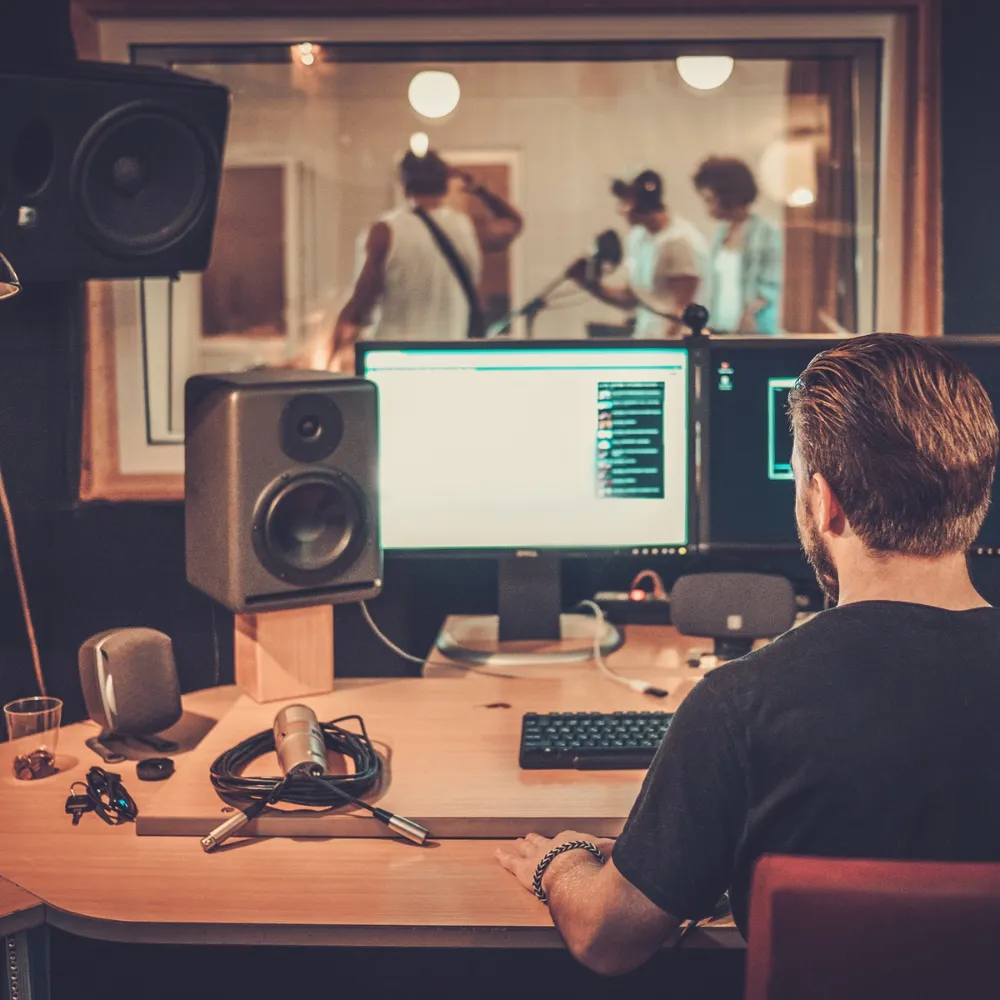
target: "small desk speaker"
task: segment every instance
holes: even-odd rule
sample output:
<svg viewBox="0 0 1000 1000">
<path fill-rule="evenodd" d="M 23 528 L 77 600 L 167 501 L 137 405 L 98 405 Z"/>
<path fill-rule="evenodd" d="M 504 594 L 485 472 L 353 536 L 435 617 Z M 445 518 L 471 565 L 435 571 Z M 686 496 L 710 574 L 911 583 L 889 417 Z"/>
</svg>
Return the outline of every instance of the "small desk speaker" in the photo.
<svg viewBox="0 0 1000 1000">
<path fill-rule="evenodd" d="M 794 624 L 796 609 L 794 591 L 790 582 L 782 576 L 756 573 L 704 573 L 679 577 L 670 594 L 671 622 L 681 634 L 710 637 L 715 640 L 715 654 L 721 659 L 732 659 L 750 652 L 754 639 L 772 638 L 788 630 Z"/>
<path fill-rule="evenodd" d="M 108 733 L 139 737 L 154 735 L 176 723 L 182 715 L 179 681 L 170 637 L 154 629 L 137 627 L 108 630 L 95 635 L 84 642 L 79 651 L 79 671 L 88 716 Z"/>
</svg>

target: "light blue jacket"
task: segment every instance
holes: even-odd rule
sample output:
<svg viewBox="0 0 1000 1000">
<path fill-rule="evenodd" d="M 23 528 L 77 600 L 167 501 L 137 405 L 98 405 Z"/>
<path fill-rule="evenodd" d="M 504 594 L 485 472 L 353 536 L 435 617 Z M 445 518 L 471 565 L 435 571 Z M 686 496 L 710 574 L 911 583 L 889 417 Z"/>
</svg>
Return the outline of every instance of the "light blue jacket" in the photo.
<svg viewBox="0 0 1000 1000">
<path fill-rule="evenodd" d="M 752 213 L 747 220 L 745 228 L 742 261 L 742 301 L 744 305 L 759 298 L 767 300 L 767 304 L 756 315 L 757 333 L 772 334 L 778 331 L 784 270 L 782 234 L 776 225 Z M 710 272 L 714 283 L 715 274 L 714 263 L 716 255 L 722 247 L 729 227 L 729 223 L 721 223 L 714 233 L 710 251 L 712 264 Z M 708 324 L 711 329 L 711 317 Z"/>
</svg>

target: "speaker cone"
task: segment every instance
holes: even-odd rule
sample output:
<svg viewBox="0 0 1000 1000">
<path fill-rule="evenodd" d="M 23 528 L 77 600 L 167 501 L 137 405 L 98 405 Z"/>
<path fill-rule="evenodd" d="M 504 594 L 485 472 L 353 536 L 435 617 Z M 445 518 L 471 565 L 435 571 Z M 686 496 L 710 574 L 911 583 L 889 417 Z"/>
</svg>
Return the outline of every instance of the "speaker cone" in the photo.
<svg viewBox="0 0 1000 1000">
<path fill-rule="evenodd" d="M 356 488 L 346 477 L 323 471 L 281 478 L 273 489 L 264 494 L 258 506 L 254 524 L 255 549 L 262 563 L 279 578 L 302 585 L 317 584 L 340 572 L 355 559 L 364 545 L 367 529 L 363 503 Z"/>
<path fill-rule="evenodd" d="M 112 112 L 87 131 L 74 159 L 73 184 L 83 223 L 106 251 L 122 256 L 138 256 L 160 252 L 187 235 L 213 204 L 211 155 L 194 126 L 171 112 L 146 105 L 130 105 Z"/>
</svg>

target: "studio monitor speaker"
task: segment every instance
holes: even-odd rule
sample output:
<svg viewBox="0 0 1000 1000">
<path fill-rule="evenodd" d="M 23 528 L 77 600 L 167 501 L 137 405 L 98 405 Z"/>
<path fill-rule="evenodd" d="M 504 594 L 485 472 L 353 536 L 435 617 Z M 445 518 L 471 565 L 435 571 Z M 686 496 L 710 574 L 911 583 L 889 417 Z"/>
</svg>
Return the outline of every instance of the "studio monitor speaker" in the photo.
<svg viewBox="0 0 1000 1000">
<path fill-rule="evenodd" d="M 90 637 L 79 649 L 79 671 L 88 716 L 107 732 L 127 736 L 151 736 L 173 725 L 182 715 L 180 691 L 171 639 L 163 633 L 149 628 L 136 627 L 109 630 Z"/>
<path fill-rule="evenodd" d="M 681 634 L 708 637 L 715 639 L 715 653 L 723 660 L 746 654 L 751 650 L 754 639 L 774 637 L 788 630 L 794 623 L 796 608 L 793 586 L 785 577 L 770 574 L 721 572 L 682 576 L 675 583 L 670 594 L 671 623 Z"/>
<path fill-rule="evenodd" d="M 154 67 L 78 62 L 59 70 L 27 75 L 0 71 L 0 107 L 4 112 L 0 137 L 0 245 L 23 282 L 168 275 L 204 269 L 209 261 L 230 100 L 227 88 Z"/>
<path fill-rule="evenodd" d="M 377 595 L 381 588 L 382 558 L 379 535 L 377 481 L 377 386 L 365 379 L 312 371 L 274 370 L 191 377 L 185 387 L 185 500 L 187 577 L 190 583 L 234 612 L 245 613 L 360 600 Z"/>
</svg>

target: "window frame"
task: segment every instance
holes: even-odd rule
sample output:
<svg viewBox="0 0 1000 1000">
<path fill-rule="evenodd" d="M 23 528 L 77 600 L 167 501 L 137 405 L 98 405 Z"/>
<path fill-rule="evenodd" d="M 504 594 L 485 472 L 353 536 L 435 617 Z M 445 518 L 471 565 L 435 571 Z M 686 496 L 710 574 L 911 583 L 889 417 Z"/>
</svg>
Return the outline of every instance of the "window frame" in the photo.
<svg viewBox="0 0 1000 1000">
<path fill-rule="evenodd" d="M 778 13 L 756 14 L 739 0 L 719 0 L 708 15 L 668 13 L 602 16 L 415 17 L 329 17 L 105 19 L 97 22 L 99 57 L 112 61 L 165 61 L 181 49 L 190 56 L 190 46 L 209 46 L 199 54 L 200 61 L 226 57 L 225 48 L 212 53 L 212 46 L 283 45 L 334 37 L 361 57 L 368 45 L 428 43 L 437 49 L 445 38 L 460 44 L 510 44 L 528 40 L 556 45 L 565 53 L 603 43 L 608 58 L 614 58 L 614 38 L 635 47 L 640 37 L 662 58 L 669 43 L 688 49 L 696 41 L 701 53 L 724 47 L 725 38 L 752 40 L 785 59 L 792 46 L 808 43 L 817 55 L 824 43 L 878 39 L 882 45 L 878 138 L 878 181 L 876 265 L 879 279 L 875 329 L 941 334 L 941 229 L 935 10 L 932 0 L 914 0 L 889 13 L 862 2 L 846 3 L 842 13 L 818 12 L 812 4 L 785 2 Z M 134 383 L 139 342 L 120 324 L 112 283 L 89 282 L 81 499 L 181 499 L 183 495 L 183 442 L 153 445 L 131 433 L 139 414 L 136 392 L 122 389 Z M 558 6 L 551 0 L 538 5 L 543 11 Z"/>
</svg>

